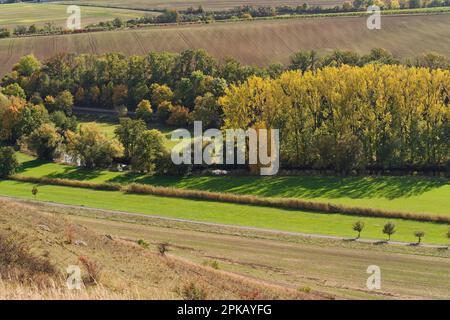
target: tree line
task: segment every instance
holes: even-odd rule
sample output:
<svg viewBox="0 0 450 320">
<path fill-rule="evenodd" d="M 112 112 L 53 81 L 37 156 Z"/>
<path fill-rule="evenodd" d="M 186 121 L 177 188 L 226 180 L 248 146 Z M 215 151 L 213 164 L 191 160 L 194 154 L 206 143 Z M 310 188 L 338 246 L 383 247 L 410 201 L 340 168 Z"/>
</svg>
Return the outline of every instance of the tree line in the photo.
<svg viewBox="0 0 450 320">
<path fill-rule="evenodd" d="M 370 64 L 362 67 L 344 65 L 340 67 L 327 67 L 313 71 L 289 71 L 274 79 L 252 77 L 240 85 L 231 85 L 219 102 L 224 111 L 224 128 L 280 128 L 281 160 L 285 167 L 331 169 L 344 174 L 369 168 L 388 169 L 433 168 L 437 170 L 450 165 L 450 74 L 448 70 L 411 67 L 399 65 L 378 65 Z"/>
<path fill-rule="evenodd" d="M 283 167 L 330 169 L 343 173 L 375 167 L 381 169 L 449 166 L 449 111 L 448 107 L 449 59 L 433 52 L 414 59 L 400 61 L 383 49 L 374 49 L 368 54 L 362 55 L 349 51 L 336 50 L 326 55 L 319 55 L 312 50 L 293 54 L 290 65 L 274 64 L 264 68 L 244 65 L 231 58 L 220 63 L 203 50 L 188 50 L 177 54 L 152 52 L 145 56 L 126 56 L 119 54 L 93 55 L 60 54 L 42 62 L 31 55 L 25 56 L 0 80 L 0 144 L 25 145 L 40 157 L 51 160 L 57 158 L 63 145 L 65 154 L 72 154 L 86 167 L 108 167 L 114 160 L 121 159 L 142 171 L 151 172 L 163 158 L 170 162 L 166 152 L 161 151 L 162 139 L 156 132 L 147 132 L 145 125 L 155 121 L 176 127 L 187 127 L 194 121 L 203 121 L 203 127 L 281 128 L 281 158 Z M 91 126 L 78 127 L 72 109 L 74 105 L 116 109 L 123 118 L 129 110 L 135 110 L 139 123 L 121 123 L 129 128 L 142 129 L 137 133 L 117 134 L 117 139 L 110 139 L 101 133 L 99 129 Z M 126 139 L 132 136 L 135 140 L 131 145 L 139 143 L 139 150 L 147 150 L 152 163 L 142 163 Z M 151 139 L 159 141 L 155 144 L 150 143 Z"/>
</svg>

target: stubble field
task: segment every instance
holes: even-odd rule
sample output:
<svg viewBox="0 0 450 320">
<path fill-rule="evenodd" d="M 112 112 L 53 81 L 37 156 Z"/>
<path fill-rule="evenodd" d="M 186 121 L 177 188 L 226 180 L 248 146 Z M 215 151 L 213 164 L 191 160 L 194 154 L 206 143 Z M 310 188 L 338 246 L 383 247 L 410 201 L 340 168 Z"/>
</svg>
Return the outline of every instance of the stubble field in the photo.
<svg viewBox="0 0 450 320">
<path fill-rule="evenodd" d="M 125 8 L 154 9 L 163 9 L 167 8 L 181 10 L 191 7 L 197 7 L 200 5 L 207 10 L 221 10 L 228 9 L 243 5 L 262 6 L 272 6 L 272 7 L 285 5 L 290 6 L 297 6 L 306 3 L 311 6 L 330 6 L 330 7 L 342 4 L 343 1 L 339 0 L 306 0 L 301 2 L 294 0 L 214 0 L 132 0 L 128 1 L 120 0 L 80 0 L 76 1 L 64 1 L 64 3 L 85 4 L 100 6 L 111 6 Z"/>
<path fill-rule="evenodd" d="M 338 48 L 364 53 L 375 47 L 381 47 L 390 51 L 397 56 L 410 57 L 431 51 L 450 56 L 450 42 L 441 40 L 450 38 L 450 14 L 440 14 L 438 15 L 407 15 L 382 17 L 382 30 L 367 30 L 365 17 L 343 17 L 262 21 L 227 23 L 219 23 L 208 25 L 157 27 L 138 30 L 130 30 L 59 36 L 44 36 L 40 37 L 7 39 L 0 40 L 0 75 L 10 71 L 12 67 L 22 56 L 32 53 L 40 59 L 45 59 L 61 52 L 93 53 L 120 52 L 127 55 L 142 55 L 152 51 L 164 51 L 177 52 L 188 49 L 203 48 L 219 59 L 233 57 L 246 64 L 266 65 L 273 62 L 287 63 L 294 52 L 313 49 L 322 52 L 328 52 Z"/>
</svg>

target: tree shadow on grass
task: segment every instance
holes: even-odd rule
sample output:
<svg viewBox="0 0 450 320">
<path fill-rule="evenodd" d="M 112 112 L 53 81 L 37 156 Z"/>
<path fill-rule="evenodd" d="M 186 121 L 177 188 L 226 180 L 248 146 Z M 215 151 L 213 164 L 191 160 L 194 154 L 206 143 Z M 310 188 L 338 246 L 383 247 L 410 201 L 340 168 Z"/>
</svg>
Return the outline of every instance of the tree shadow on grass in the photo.
<svg viewBox="0 0 450 320">
<path fill-rule="evenodd" d="M 383 198 L 392 199 L 416 196 L 432 190 L 449 184 L 449 179 L 441 178 L 401 176 L 361 177 L 343 177 L 310 175 L 275 177 L 243 176 L 222 176 L 218 177 L 204 176 L 185 177 L 169 176 L 149 176 L 131 172 L 118 175 L 107 182 L 123 183 L 121 184 L 136 183 L 148 184 L 166 187 L 171 187 L 218 192 L 228 192 L 238 194 L 248 194 L 269 197 L 288 197 L 309 199 L 320 198 L 336 199 L 344 197 L 354 199 Z M 70 179 L 83 181 L 95 179 L 102 175 L 102 171 L 66 166 L 63 172 L 57 172 L 47 175 L 48 178 Z M 18 173 L 23 173 L 29 170 L 43 165 L 50 162 L 36 159 L 22 163 Z"/>
<path fill-rule="evenodd" d="M 73 167 L 75 168 L 72 168 L 68 167 L 64 169 L 64 172 L 57 172 L 46 175 L 47 178 L 61 179 L 65 179 L 83 181 L 87 181 L 95 179 L 102 175 L 101 171 L 97 170 L 91 170 L 83 168 Z"/>
<path fill-rule="evenodd" d="M 229 192 L 239 194 L 249 194 L 270 197 L 288 197 L 312 199 L 317 198 L 327 198 L 332 199 L 345 197 L 354 199 L 369 198 L 384 198 L 391 199 L 416 196 L 426 192 L 449 184 L 449 180 L 442 178 L 412 177 L 343 177 L 321 176 L 253 177 L 244 176 L 238 177 L 225 176 L 221 177 L 175 177 L 141 176 L 137 174 L 128 174 L 111 180 L 111 182 L 128 183 L 132 182 L 162 186 L 201 190 L 217 192 Z"/>
<path fill-rule="evenodd" d="M 35 160 L 26 161 L 20 164 L 20 165 L 17 171 L 19 174 L 27 171 L 31 169 L 39 167 L 46 164 L 50 163 L 49 161 L 45 160 L 37 159 L 33 159 Z"/>
</svg>

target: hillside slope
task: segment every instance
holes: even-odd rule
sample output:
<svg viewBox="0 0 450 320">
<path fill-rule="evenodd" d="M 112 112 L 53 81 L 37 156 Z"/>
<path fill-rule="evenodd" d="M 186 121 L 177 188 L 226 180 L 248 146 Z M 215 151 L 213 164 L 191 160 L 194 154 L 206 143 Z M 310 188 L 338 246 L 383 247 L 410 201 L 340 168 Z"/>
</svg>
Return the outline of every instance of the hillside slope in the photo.
<svg viewBox="0 0 450 320">
<path fill-rule="evenodd" d="M 108 235 L 96 233 L 80 224 L 74 223 L 43 207 L 39 208 L 0 199 L 0 295 L 0 299 L 172 299 L 244 299 L 256 292 L 261 299 L 316 299 L 321 297 L 313 293 L 308 294 L 217 270 L 192 263 L 169 255 L 160 255 L 157 251 L 157 246 L 139 245 L 134 241 L 128 241 Z M 66 269 L 70 265 L 80 265 L 86 286 L 81 292 L 68 290 L 65 283 Z M 99 273 L 94 277 L 97 284 L 89 284 L 89 274 L 84 265 L 91 265 Z"/>
</svg>

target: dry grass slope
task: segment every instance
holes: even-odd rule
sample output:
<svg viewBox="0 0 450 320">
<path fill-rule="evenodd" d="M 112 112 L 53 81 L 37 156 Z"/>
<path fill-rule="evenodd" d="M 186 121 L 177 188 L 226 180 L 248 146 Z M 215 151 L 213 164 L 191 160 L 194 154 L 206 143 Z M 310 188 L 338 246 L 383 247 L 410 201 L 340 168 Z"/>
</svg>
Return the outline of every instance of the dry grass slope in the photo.
<svg viewBox="0 0 450 320">
<path fill-rule="evenodd" d="M 43 208 L 38 208 L 2 200 L 0 206 L 0 269 L 1 274 L 0 287 L 0 299 L 194 299 L 198 298 L 215 299 L 241 299 L 255 293 L 259 299 L 319 299 L 324 297 L 315 293 L 306 294 L 289 289 L 199 265 L 168 255 L 162 256 L 156 252 L 156 248 L 145 248 L 132 241 L 127 241 L 114 237 L 96 233 L 80 224 L 70 222 L 64 218 Z M 101 273 L 97 278 L 98 285 L 86 284 L 81 292 L 68 291 L 65 287 L 65 271 L 68 265 L 80 265 L 80 256 L 98 265 Z"/>
<path fill-rule="evenodd" d="M 382 17 L 382 30 L 367 30 L 365 17 L 345 17 L 264 21 L 229 23 L 219 23 L 208 25 L 158 27 L 140 30 L 131 30 L 60 36 L 8 39 L 0 40 L 0 75 L 10 71 L 20 57 L 32 53 L 42 60 L 61 52 L 93 53 L 120 52 L 127 55 L 141 55 L 151 51 L 166 51 L 177 52 L 188 49 L 203 48 L 219 59 L 233 57 L 246 64 L 256 64 L 263 65 L 275 62 L 287 63 L 294 52 L 313 49 L 323 52 L 327 52 L 337 48 L 353 50 L 364 54 L 374 47 L 382 47 L 399 56 L 416 56 L 426 52 L 433 51 L 450 56 L 450 42 L 442 39 L 450 39 L 450 14 L 420 15 L 388 16 Z"/>
</svg>

